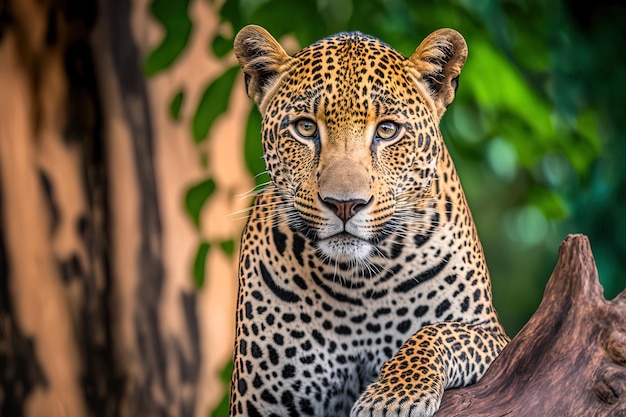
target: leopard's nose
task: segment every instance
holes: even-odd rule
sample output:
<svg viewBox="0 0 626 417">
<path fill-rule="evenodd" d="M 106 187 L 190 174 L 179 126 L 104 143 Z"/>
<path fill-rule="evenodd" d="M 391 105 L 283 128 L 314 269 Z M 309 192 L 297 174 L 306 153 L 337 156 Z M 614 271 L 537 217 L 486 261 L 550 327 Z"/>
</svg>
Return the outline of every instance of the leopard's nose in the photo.
<svg viewBox="0 0 626 417">
<path fill-rule="evenodd" d="M 351 218 L 359 211 L 365 207 L 368 203 L 370 202 L 362 199 L 340 200 L 332 198 L 328 197 L 321 200 L 328 207 L 345 223 Z"/>
</svg>

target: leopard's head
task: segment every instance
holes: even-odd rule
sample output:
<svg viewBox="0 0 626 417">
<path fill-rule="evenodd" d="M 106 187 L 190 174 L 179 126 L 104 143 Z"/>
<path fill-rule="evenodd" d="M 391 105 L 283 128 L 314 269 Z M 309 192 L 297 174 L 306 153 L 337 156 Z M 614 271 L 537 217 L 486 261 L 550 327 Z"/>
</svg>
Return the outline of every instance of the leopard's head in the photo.
<svg viewBox="0 0 626 417">
<path fill-rule="evenodd" d="M 362 261 L 375 251 L 378 244 L 391 235 L 419 232 L 420 214 L 437 193 L 438 162 L 444 146 L 439 129 L 440 118 L 454 98 L 459 75 L 467 56 L 467 47 L 462 35 L 451 29 L 441 29 L 428 36 L 408 59 L 378 39 L 357 32 L 337 34 L 308 46 L 293 56 L 289 56 L 275 39 L 260 26 L 247 26 L 240 31 L 235 40 L 235 51 L 245 74 L 247 93 L 256 103 L 263 117 L 263 139 L 264 155 L 271 181 L 270 187 L 292 228 L 312 239 L 323 256 L 341 262 Z"/>
</svg>

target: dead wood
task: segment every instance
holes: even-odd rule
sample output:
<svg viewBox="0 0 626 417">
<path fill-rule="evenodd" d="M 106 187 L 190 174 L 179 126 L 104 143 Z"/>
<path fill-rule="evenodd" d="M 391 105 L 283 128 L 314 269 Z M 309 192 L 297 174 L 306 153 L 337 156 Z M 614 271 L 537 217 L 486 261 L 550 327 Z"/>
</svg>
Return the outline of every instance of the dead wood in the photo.
<svg viewBox="0 0 626 417">
<path fill-rule="evenodd" d="M 492 365 L 481 381 L 472 386 L 445 392 L 437 417 L 456 416 L 626 416 L 626 289 L 611 301 L 605 300 L 588 239 L 582 235 L 569 235 L 560 246 L 558 262 L 546 287 L 542 302 L 527 324 L 511 342 Z"/>
</svg>

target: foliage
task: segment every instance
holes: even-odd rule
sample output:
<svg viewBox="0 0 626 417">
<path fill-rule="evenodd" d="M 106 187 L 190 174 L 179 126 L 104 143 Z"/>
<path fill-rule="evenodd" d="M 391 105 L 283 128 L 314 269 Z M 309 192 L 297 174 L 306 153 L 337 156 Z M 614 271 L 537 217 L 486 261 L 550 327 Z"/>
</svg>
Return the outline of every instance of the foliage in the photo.
<svg viewBox="0 0 626 417">
<path fill-rule="evenodd" d="M 229 97 L 234 81 L 239 69 L 238 67 L 232 67 L 214 80 L 206 89 L 199 102 L 192 124 L 192 134 L 196 143 L 206 140 L 211 127 L 217 118 L 219 116 L 227 110 L 228 102 L 227 98 Z"/>
<path fill-rule="evenodd" d="M 193 280 L 197 288 L 201 288 L 204 284 L 205 280 L 206 262 L 207 256 L 210 249 L 210 243 L 202 241 L 198 248 L 193 267 Z"/>
<path fill-rule="evenodd" d="M 607 295 L 614 296 L 625 284 L 620 272 L 626 269 L 626 216 L 622 215 L 626 200 L 626 179 L 621 159 L 626 153 L 624 106 L 626 56 L 617 51 L 616 41 L 626 39 L 624 27 L 619 24 L 626 7 L 616 2 L 596 2 L 579 6 L 575 2 L 530 0 L 424 0 L 417 2 L 406 0 L 300 0 L 226 0 L 218 7 L 222 26 L 231 26 L 233 34 L 250 22 L 264 26 L 278 39 L 289 34 L 304 46 L 337 31 L 358 30 L 380 38 L 408 56 L 428 33 L 440 27 L 454 27 L 467 38 L 470 54 L 463 72 L 457 98 L 442 121 L 442 129 L 468 196 L 492 274 L 495 305 L 508 332 L 513 336 L 534 312 L 555 262 L 558 243 L 569 233 L 586 233 L 590 238 Z M 162 13 L 164 0 L 153 0 L 153 11 L 168 33 L 145 63 L 148 76 L 166 69 L 181 52 L 191 31 L 187 10 L 188 0 L 169 0 L 172 13 Z M 197 106 L 189 136 L 196 142 L 210 140 L 211 125 L 225 110 L 237 69 L 230 68 L 208 85 Z M 246 130 L 244 160 L 252 176 L 264 171 L 259 137 L 260 115 L 253 109 Z M 188 192 L 186 206 L 195 225 L 199 224 L 199 211 L 212 194 L 210 178 Z M 217 32 L 208 42 L 214 55 L 225 60 L 231 52 L 232 38 Z M 184 96 L 182 92 L 173 97 L 170 112 L 176 120 Z M 206 256 L 209 250 L 208 242 L 201 242 L 198 256 Z M 194 278 L 200 286 L 205 277 L 194 273 Z M 222 243 L 211 247 L 230 248 Z M 259 177 L 257 186 L 268 179 Z"/>
<path fill-rule="evenodd" d="M 216 186 L 214 181 L 210 178 L 204 180 L 188 189 L 185 198 L 185 206 L 186 210 L 196 227 L 200 228 L 200 219 L 201 211 L 204 205 L 214 192 Z"/>
<path fill-rule="evenodd" d="M 150 9 L 155 19 L 163 24 L 165 35 L 159 46 L 152 51 L 145 60 L 144 65 L 144 72 L 149 76 L 154 75 L 170 66 L 184 50 L 191 33 L 192 24 L 187 12 L 189 0 L 178 0 L 174 1 L 166 0 L 152 0 Z"/>
<path fill-rule="evenodd" d="M 221 371 L 219 375 L 221 384 L 224 389 L 227 393 L 230 386 L 230 381 L 231 375 L 233 371 L 233 366 L 232 362 L 228 362 Z M 221 417 L 228 416 L 229 410 L 229 396 L 225 395 L 215 409 L 211 412 L 210 417 Z"/>
</svg>

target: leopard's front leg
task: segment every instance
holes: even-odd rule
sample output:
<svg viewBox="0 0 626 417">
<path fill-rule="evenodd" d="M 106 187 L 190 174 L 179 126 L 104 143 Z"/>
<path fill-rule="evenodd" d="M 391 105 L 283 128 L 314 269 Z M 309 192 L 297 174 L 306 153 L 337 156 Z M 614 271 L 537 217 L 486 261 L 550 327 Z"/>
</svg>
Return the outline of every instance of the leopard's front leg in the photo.
<svg viewBox="0 0 626 417">
<path fill-rule="evenodd" d="M 351 417 L 392 417 L 396 416 L 411 417 L 430 417 L 438 410 L 444 389 L 464 386 L 474 383 L 480 379 L 489 366 L 508 342 L 507 336 L 499 331 L 488 331 L 481 327 L 454 322 L 442 322 L 425 327 L 412 336 L 400 349 L 397 354 L 384 364 L 380 373 L 379 380 L 371 384 L 362 394 L 355 404 L 351 412 Z"/>
</svg>

